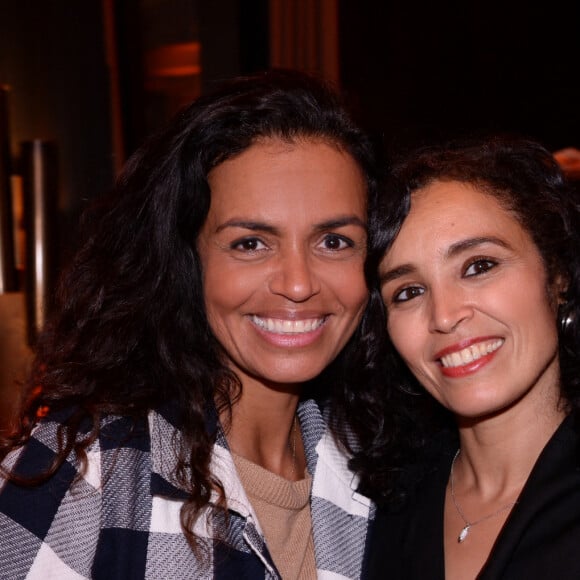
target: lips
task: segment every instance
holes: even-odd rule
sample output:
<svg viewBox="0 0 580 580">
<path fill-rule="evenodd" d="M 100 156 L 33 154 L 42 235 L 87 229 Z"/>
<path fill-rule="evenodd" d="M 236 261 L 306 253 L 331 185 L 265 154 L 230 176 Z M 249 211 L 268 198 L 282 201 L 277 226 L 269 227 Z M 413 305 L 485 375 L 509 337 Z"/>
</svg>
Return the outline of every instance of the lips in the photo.
<svg viewBox="0 0 580 580">
<path fill-rule="evenodd" d="M 468 346 L 462 349 L 440 356 L 438 360 L 444 368 L 456 368 L 468 365 L 498 350 L 503 344 L 505 340 L 496 338 L 475 343 Z"/>
<path fill-rule="evenodd" d="M 265 331 L 276 334 L 295 335 L 303 334 L 315 331 L 325 323 L 326 317 L 311 318 L 300 320 L 294 320 L 274 318 L 265 318 L 254 315 L 249 318 L 256 326 Z"/>
</svg>

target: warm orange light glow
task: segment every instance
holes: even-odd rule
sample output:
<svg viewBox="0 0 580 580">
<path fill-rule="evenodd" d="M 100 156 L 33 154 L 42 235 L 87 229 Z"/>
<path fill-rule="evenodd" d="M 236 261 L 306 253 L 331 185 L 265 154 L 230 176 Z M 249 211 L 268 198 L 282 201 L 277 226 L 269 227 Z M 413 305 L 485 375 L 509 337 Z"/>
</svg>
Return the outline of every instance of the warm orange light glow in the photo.
<svg viewBox="0 0 580 580">
<path fill-rule="evenodd" d="M 180 77 L 197 75 L 201 73 L 201 67 L 200 56 L 201 46 L 199 42 L 189 42 L 162 46 L 148 51 L 145 57 L 145 68 L 147 77 Z"/>
</svg>

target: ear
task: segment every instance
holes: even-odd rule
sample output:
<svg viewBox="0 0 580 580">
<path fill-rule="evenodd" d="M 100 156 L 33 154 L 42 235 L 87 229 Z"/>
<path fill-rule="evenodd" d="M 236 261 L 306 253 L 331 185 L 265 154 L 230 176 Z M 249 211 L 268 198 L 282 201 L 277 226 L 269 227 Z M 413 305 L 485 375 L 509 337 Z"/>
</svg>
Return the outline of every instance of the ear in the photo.
<svg viewBox="0 0 580 580">
<path fill-rule="evenodd" d="M 556 274 L 556 275 L 550 286 L 550 294 L 556 305 L 559 306 L 566 303 L 567 299 L 566 295 L 569 287 L 569 279 L 568 275 L 560 272 Z"/>
</svg>

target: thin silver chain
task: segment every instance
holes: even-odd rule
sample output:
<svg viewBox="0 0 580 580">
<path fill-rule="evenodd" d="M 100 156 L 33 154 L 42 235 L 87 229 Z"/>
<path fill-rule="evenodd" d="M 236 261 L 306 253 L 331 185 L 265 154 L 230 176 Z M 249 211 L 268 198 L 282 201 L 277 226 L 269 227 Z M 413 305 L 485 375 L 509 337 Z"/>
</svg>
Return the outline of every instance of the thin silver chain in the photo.
<svg viewBox="0 0 580 580">
<path fill-rule="evenodd" d="M 516 501 L 506 504 L 494 512 L 483 517 L 473 522 L 469 521 L 465 515 L 456 499 L 454 487 L 454 467 L 457 459 L 460 453 L 460 449 L 458 449 L 452 461 L 450 472 L 450 490 L 453 503 L 457 512 L 464 522 L 465 524 L 458 536 L 458 542 L 461 543 L 465 540 L 468 535 L 471 528 L 476 525 L 494 517 L 513 506 L 518 502 Z"/>
</svg>

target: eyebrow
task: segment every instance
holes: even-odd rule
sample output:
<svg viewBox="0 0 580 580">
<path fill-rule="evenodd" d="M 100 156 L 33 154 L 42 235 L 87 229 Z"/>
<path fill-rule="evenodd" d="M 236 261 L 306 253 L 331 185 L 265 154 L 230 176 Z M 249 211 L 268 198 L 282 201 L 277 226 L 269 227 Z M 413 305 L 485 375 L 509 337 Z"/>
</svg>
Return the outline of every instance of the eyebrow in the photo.
<svg viewBox="0 0 580 580">
<path fill-rule="evenodd" d="M 339 228 L 346 226 L 353 225 L 361 227 L 366 230 L 366 225 L 361 219 L 356 216 L 343 216 L 315 225 L 315 229 L 322 231 Z"/>
<path fill-rule="evenodd" d="M 487 243 L 500 246 L 507 249 L 511 249 L 511 246 L 503 239 L 493 236 L 481 236 L 479 237 L 471 238 L 454 243 L 449 248 L 446 253 L 446 257 L 449 258 L 454 256 L 464 251 Z"/>
<path fill-rule="evenodd" d="M 507 249 L 511 249 L 510 245 L 500 238 L 493 236 L 481 236 L 459 241 L 451 245 L 447 250 L 445 254 L 446 259 L 452 258 L 466 250 L 485 244 L 494 244 Z M 379 278 L 381 285 L 398 278 L 416 271 L 416 267 L 411 264 L 404 264 L 380 274 Z"/>
<path fill-rule="evenodd" d="M 234 218 L 219 225 L 216 229 L 216 234 L 229 227 L 246 229 L 253 231 L 258 231 L 276 234 L 280 233 L 280 229 L 264 222 L 243 220 Z M 356 216 L 343 216 L 313 225 L 316 231 L 325 231 L 351 225 L 359 226 L 366 230 L 366 225 L 361 219 Z"/>
<path fill-rule="evenodd" d="M 240 220 L 236 219 L 232 219 L 225 222 L 219 225 L 216 229 L 216 234 L 230 227 L 234 228 L 238 228 L 247 229 L 253 231 L 265 231 L 271 233 L 276 233 L 279 229 L 274 227 L 263 222 L 251 221 Z"/>
</svg>

